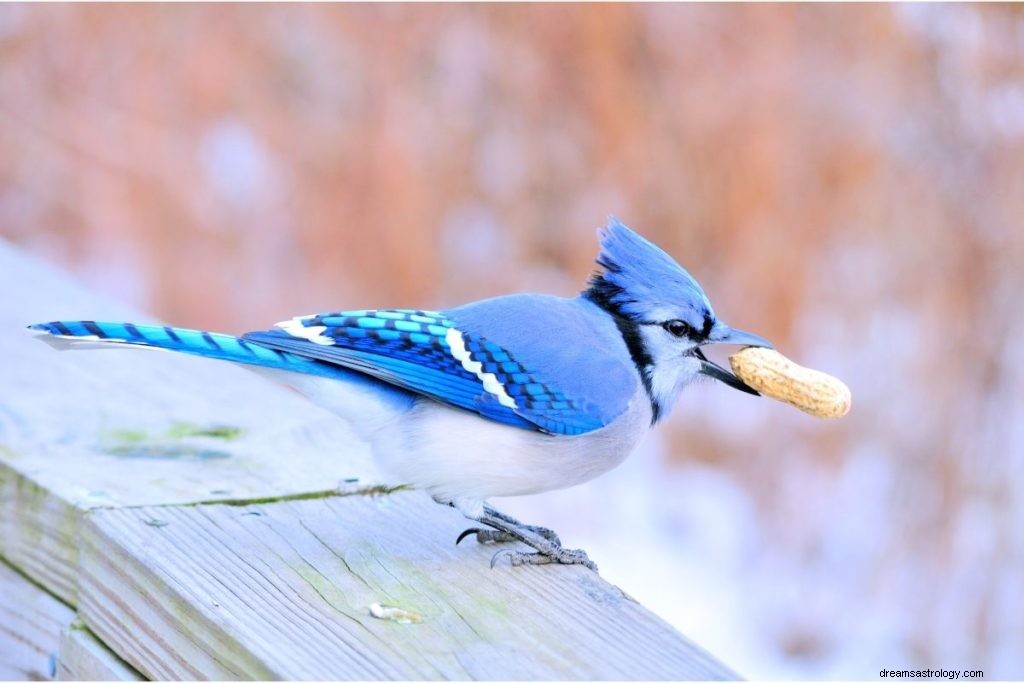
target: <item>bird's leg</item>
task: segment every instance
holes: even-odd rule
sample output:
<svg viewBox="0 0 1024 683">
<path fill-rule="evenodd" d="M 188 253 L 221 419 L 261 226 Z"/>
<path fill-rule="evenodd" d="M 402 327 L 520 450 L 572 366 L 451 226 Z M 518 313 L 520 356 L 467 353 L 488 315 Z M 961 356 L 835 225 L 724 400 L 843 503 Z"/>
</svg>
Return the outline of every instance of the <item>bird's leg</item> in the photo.
<svg viewBox="0 0 1024 683">
<path fill-rule="evenodd" d="M 506 550 L 500 550 L 492 557 L 491 566 L 493 567 L 500 557 L 507 555 L 513 566 L 529 564 L 580 564 L 597 572 L 597 567 L 582 550 L 569 550 L 520 524 L 513 519 L 496 511 L 492 508 L 485 507 L 483 514 L 478 517 L 478 521 L 515 540 L 523 543 L 534 549 L 534 553 Z"/>
<path fill-rule="evenodd" d="M 484 505 L 485 513 L 493 516 L 507 523 L 541 536 L 556 545 L 561 546 L 560 538 L 553 530 L 539 526 L 525 524 L 512 517 L 497 510 L 489 505 Z M 501 543 L 514 542 L 518 539 L 504 531 L 496 529 L 486 529 L 472 528 L 465 531 L 457 538 L 456 545 L 466 537 L 475 533 L 478 543 Z"/>
</svg>

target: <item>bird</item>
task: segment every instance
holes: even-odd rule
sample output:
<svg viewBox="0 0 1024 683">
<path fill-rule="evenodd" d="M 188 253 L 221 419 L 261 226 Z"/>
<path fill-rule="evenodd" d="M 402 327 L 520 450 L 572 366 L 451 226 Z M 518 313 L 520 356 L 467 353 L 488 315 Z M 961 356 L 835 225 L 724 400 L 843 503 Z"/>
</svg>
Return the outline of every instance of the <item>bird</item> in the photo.
<svg viewBox="0 0 1024 683">
<path fill-rule="evenodd" d="M 568 564 L 598 569 L 585 551 L 565 548 L 553 530 L 524 523 L 493 508 L 488 499 L 540 493 L 581 484 L 616 467 L 635 450 L 641 439 L 669 413 L 683 388 L 701 378 L 710 378 L 747 393 L 759 395 L 728 370 L 706 358 L 702 347 L 721 344 L 774 348 L 765 338 L 733 328 L 719 320 L 699 283 L 669 254 L 612 216 L 598 232 L 600 249 L 595 268 L 581 292 L 572 298 L 533 293 L 502 295 L 442 310 L 380 309 L 334 311 L 295 317 L 267 329 L 233 335 L 158 325 L 71 319 L 28 325 L 58 347 L 118 344 L 151 347 L 242 364 L 300 391 L 315 403 L 347 420 L 368 445 L 377 464 L 401 484 L 427 492 L 436 502 L 453 507 L 474 523 L 455 542 L 474 535 L 479 543 L 527 546 L 501 545 L 489 564 L 507 556 L 511 565 Z"/>
</svg>

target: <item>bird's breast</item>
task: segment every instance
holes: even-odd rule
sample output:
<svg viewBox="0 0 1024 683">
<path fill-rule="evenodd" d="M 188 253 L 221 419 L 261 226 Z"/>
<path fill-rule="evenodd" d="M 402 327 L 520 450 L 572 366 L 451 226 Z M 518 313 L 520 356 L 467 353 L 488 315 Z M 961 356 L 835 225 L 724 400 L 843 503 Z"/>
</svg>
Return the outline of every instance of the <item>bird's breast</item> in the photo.
<svg viewBox="0 0 1024 683">
<path fill-rule="evenodd" d="M 426 490 L 440 500 L 456 502 L 459 508 L 472 507 L 490 497 L 524 495 L 569 487 L 589 480 L 617 466 L 633 451 L 650 426 L 651 410 L 646 393 L 641 387 L 623 414 L 603 428 L 577 436 L 560 436 L 508 426 L 423 398 L 392 428 L 381 433 L 372 445 L 375 456 L 382 467 L 401 481 Z"/>
</svg>

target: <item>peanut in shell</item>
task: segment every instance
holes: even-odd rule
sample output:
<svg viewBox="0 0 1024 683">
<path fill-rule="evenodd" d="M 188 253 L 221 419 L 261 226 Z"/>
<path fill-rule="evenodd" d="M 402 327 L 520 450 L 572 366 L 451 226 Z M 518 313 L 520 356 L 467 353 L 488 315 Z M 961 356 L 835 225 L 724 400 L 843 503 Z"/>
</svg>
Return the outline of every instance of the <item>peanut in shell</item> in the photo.
<svg viewBox="0 0 1024 683">
<path fill-rule="evenodd" d="M 730 356 L 729 361 L 733 371 L 743 382 L 767 396 L 787 403 L 813 416 L 824 418 L 839 418 L 846 414 L 851 406 L 852 397 L 849 389 L 842 381 L 825 373 L 798 365 L 773 349 L 754 347 L 746 347 Z"/>
</svg>

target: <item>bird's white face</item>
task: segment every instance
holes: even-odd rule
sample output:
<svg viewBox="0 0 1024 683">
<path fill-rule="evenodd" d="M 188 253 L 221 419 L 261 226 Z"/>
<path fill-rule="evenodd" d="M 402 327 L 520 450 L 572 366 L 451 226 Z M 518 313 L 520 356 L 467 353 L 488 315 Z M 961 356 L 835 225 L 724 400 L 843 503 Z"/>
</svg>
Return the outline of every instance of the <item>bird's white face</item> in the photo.
<svg viewBox="0 0 1024 683">
<path fill-rule="evenodd" d="M 678 334 L 684 330 L 669 323 L 663 325 L 645 324 L 639 326 L 639 334 L 651 362 L 645 371 L 649 379 L 651 393 L 662 415 L 666 414 L 674 404 L 681 390 L 701 374 L 703 360 L 694 354 L 699 347 L 698 342 L 685 334 Z"/>
<path fill-rule="evenodd" d="M 740 390 L 756 394 L 754 390 L 747 386 L 732 373 L 709 360 L 700 348 L 705 345 L 720 343 L 740 345 L 771 346 L 768 341 L 754 335 L 733 329 L 717 320 L 708 306 L 653 310 L 651 320 L 637 323 L 635 328 L 643 347 L 644 355 L 644 372 L 649 390 L 656 408 L 656 416 L 663 416 L 672 408 L 681 390 L 700 376 L 707 376 Z"/>
</svg>

